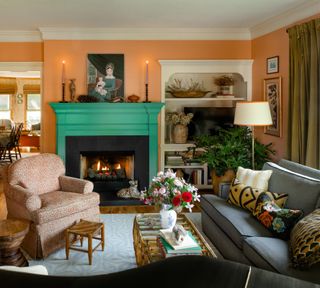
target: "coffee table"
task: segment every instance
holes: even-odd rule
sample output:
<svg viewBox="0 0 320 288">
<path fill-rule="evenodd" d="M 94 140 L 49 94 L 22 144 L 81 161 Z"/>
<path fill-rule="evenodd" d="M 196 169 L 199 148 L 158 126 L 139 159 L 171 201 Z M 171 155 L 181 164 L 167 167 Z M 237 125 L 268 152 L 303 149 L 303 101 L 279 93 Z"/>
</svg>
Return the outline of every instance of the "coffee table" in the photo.
<svg viewBox="0 0 320 288">
<path fill-rule="evenodd" d="M 7 219 L 0 221 L 0 265 L 8 265 L 24 267 L 29 265 L 27 260 L 20 250 L 20 246 L 29 230 L 29 221 L 17 219 Z"/>
<path fill-rule="evenodd" d="M 157 239 L 159 236 L 159 230 L 161 229 L 160 222 L 160 217 L 159 213 L 145 213 L 143 214 L 138 214 L 134 220 L 133 233 L 134 247 L 137 265 L 140 266 L 164 259 L 164 257 L 161 252 Z M 179 214 L 177 218 L 177 224 L 182 225 L 185 229 L 190 231 L 202 249 L 202 255 L 216 258 L 217 256 L 198 230 L 192 222 L 187 218 L 185 214 Z"/>
</svg>

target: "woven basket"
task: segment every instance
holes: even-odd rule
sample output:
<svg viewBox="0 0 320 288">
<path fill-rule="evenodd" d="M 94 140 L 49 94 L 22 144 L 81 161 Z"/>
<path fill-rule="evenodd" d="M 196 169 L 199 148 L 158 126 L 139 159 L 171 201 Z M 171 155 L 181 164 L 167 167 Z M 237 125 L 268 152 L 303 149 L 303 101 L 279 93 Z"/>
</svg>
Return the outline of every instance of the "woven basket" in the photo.
<svg viewBox="0 0 320 288">
<path fill-rule="evenodd" d="M 176 97 L 177 98 L 198 98 L 203 97 L 209 92 L 205 91 L 171 91 L 172 96 Z"/>
</svg>

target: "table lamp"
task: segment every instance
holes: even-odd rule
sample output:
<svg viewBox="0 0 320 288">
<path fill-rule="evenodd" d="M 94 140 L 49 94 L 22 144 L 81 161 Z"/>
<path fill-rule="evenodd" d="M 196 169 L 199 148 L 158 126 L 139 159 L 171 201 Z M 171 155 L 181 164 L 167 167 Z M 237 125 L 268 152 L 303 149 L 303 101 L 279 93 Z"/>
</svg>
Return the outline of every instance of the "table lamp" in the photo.
<svg viewBox="0 0 320 288">
<path fill-rule="evenodd" d="M 252 126 L 252 169 L 255 169 L 254 165 L 255 161 L 254 156 L 254 126 L 264 126 L 273 125 L 272 121 L 269 104 L 267 101 L 258 101 L 256 102 L 237 102 L 235 111 L 234 124 L 241 126 Z"/>
</svg>

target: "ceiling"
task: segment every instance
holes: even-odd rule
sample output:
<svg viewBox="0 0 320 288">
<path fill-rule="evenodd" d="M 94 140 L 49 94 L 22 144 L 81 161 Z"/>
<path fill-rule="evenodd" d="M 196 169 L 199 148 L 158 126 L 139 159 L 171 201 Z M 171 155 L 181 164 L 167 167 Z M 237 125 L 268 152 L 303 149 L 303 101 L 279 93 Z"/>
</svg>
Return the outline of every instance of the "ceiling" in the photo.
<svg viewBox="0 0 320 288">
<path fill-rule="evenodd" d="M 67 29 L 79 29 L 83 28 L 96 29 L 142 29 L 207 29 L 252 29 L 277 17 L 284 16 L 290 16 L 290 11 L 301 12 L 312 5 L 312 10 L 307 13 L 312 14 L 320 13 L 320 0 L 53 0 L 0 0 L 0 31 L 12 32 L 17 31 L 37 31 L 48 28 Z"/>
</svg>

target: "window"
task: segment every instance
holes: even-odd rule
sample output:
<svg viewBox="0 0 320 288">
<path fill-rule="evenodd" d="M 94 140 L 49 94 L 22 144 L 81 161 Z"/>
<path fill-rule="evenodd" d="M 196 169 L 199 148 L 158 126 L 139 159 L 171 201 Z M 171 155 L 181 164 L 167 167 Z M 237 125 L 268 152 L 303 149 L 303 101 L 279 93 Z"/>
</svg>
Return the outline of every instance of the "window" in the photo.
<svg viewBox="0 0 320 288">
<path fill-rule="evenodd" d="M 10 102 L 10 95 L 8 94 L 1 94 L 0 97 L 0 119 L 11 119 Z"/>
<path fill-rule="evenodd" d="M 27 111 L 26 116 L 27 128 L 29 129 L 33 128 L 30 126 L 37 124 L 39 124 L 41 119 L 41 95 L 39 94 L 27 94 Z"/>
</svg>

